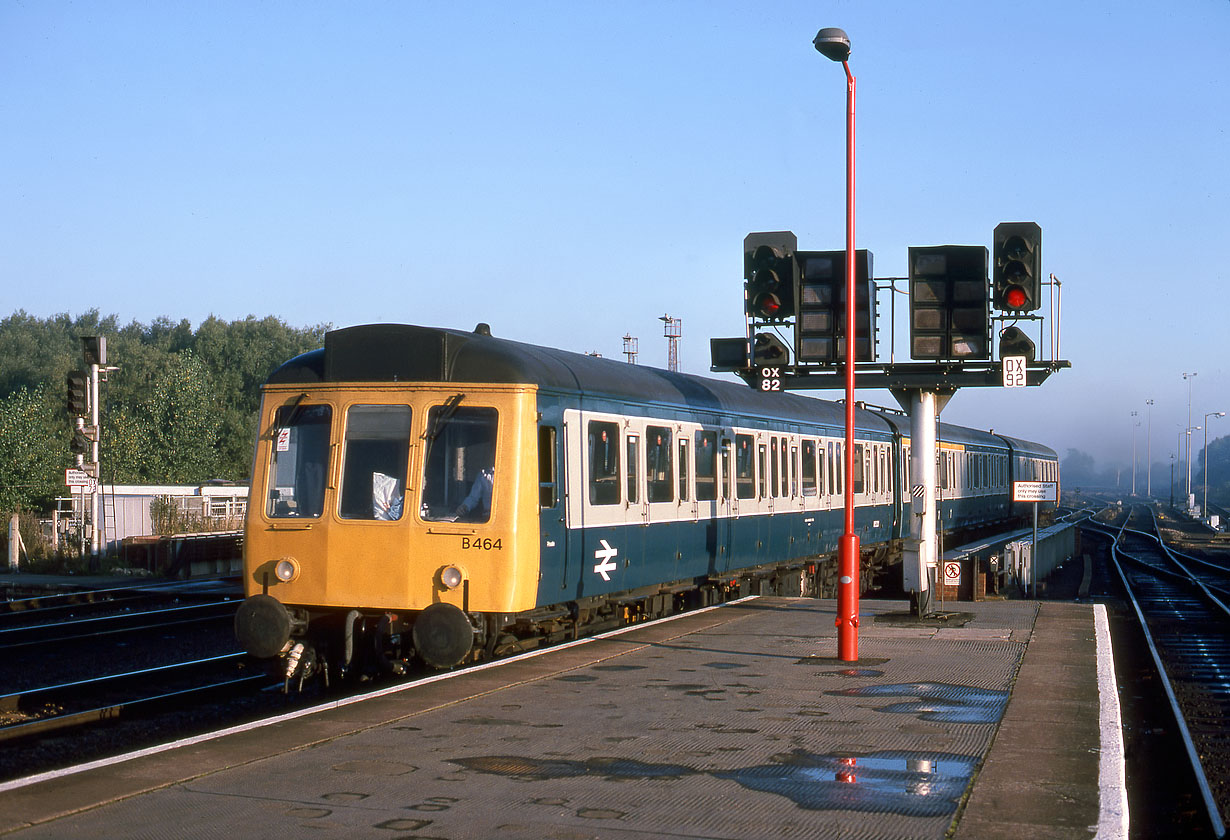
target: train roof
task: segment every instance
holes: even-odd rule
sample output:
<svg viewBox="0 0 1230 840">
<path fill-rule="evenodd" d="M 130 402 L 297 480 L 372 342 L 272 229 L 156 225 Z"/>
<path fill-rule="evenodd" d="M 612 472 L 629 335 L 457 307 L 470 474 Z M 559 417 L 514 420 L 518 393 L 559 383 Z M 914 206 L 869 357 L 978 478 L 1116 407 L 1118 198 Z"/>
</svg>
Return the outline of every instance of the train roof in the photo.
<svg viewBox="0 0 1230 840">
<path fill-rule="evenodd" d="M 596 398 L 607 398 L 677 407 L 699 412 L 731 413 L 844 427 L 843 404 L 792 394 L 764 394 L 744 384 L 669 371 L 492 337 L 482 324 L 473 332 L 407 325 L 377 324 L 350 327 L 326 333 L 325 347 L 299 356 L 280 366 L 268 379 L 269 384 L 340 382 L 434 382 L 534 384 L 541 389 Z M 891 427 L 882 415 L 866 409 L 856 411 L 856 425 L 862 429 L 891 433 Z"/>
<path fill-rule="evenodd" d="M 267 379 L 269 384 L 340 382 L 437 382 L 530 384 L 546 390 L 588 397 L 669 406 L 700 412 L 727 413 L 844 427 L 845 411 L 843 403 L 786 393 L 765 394 L 743 383 L 679 373 L 493 337 L 484 323 L 472 331 L 393 324 L 370 324 L 327 332 L 324 348 L 305 353 L 283 364 Z M 1041 444 L 942 422 L 939 432 L 940 441 L 1001 447 L 1007 442 L 1016 452 L 1054 458 L 1054 451 Z M 858 429 L 910 435 L 908 417 L 859 408 L 855 414 Z"/>
</svg>

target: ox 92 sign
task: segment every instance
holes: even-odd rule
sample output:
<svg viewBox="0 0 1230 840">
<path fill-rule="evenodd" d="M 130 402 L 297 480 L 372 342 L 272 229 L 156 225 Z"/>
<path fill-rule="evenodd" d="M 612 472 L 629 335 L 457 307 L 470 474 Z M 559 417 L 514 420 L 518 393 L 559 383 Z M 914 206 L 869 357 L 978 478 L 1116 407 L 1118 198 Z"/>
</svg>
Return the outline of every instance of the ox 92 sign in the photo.
<svg viewBox="0 0 1230 840">
<path fill-rule="evenodd" d="M 759 390 L 767 392 L 782 391 L 781 372 L 781 368 L 775 367 L 762 367 L 759 371 L 760 379 Z"/>
</svg>

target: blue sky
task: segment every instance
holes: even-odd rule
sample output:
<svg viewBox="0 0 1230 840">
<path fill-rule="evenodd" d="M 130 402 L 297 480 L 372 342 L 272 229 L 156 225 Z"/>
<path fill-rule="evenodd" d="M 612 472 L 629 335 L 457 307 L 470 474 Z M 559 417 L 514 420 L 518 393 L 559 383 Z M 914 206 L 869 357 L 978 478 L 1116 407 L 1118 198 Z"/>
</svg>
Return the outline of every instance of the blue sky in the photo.
<svg viewBox="0 0 1230 840">
<path fill-rule="evenodd" d="M 1188 373 L 1192 371 L 1192 424 L 1230 405 L 1226 242 L 1230 221 L 1230 1 L 1143 3 L 814 2 L 86 3 L 0 1 L 0 317 L 20 309 L 40 317 L 95 308 L 128 321 L 278 316 L 295 325 L 389 321 L 467 328 L 486 320 L 497 335 L 619 358 L 625 333 L 639 337 L 642 364 L 666 365 L 661 314 L 683 318 L 682 370 L 708 374 L 708 338 L 742 332 L 742 240 L 749 231 L 792 229 L 806 250 L 844 247 L 845 74 L 811 47 L 817 28 L 839 25 L 850 34 L 858 86 L 858 247 L 872 249 L 878 276 L 903 276 L 909 245 L 985 244 L 999 221 L 1037 220 L 1043 227 L 1043 268 L 1063 281 L 1061 356 L 1074 364 L 1037 389 L 963 389 L 946 408 L 943 419 L 1087 451 L 1101 464 L 1130 464 L 1134 421 L 1151 424 L 1153 461 L 1167 462 L 1187 421 Z M 905 345 L 905 306 L 898 304 L 898 359 Z M 1230 435 L 1230 417 L 1211 420 L 1212 436 Z M 887 393 L 866 390 L 859 398 L 895 406 Z M 881 320 L 881 357 L 889 353 L 887 314 Z M 1146 426 L 1136 438 L 1143 475 Z"/>
</svg>

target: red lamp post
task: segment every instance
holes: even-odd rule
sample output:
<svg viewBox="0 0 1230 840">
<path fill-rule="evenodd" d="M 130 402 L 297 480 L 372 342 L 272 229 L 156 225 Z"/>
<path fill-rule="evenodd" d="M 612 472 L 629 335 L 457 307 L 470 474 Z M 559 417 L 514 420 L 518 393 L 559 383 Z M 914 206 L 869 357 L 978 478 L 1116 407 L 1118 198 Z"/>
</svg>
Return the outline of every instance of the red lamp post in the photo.
<svg viewBox="0 0 1230 840">
<path fill-rule="evenodd" d="M 855 367 L 856 354 L 854 201 L 855 189 L 854 139 L 855 135 L 855 100 L 856 80 L 849 67 L 850 42 L 845 32 L 838 28 L 820 29 L 813 42 L 816 49 L 827 58 L 841 63 L 848 79 L 847 97 L 846 308 L 845 446 L 844 531 L 839 542 L 839 582 L 836 624 L 838 631 L 839 659 L 852 663 L 858 661 L 859 585 L 860 542 L 854 528 L 853 491 L 854 487 Z"/>
</svg>

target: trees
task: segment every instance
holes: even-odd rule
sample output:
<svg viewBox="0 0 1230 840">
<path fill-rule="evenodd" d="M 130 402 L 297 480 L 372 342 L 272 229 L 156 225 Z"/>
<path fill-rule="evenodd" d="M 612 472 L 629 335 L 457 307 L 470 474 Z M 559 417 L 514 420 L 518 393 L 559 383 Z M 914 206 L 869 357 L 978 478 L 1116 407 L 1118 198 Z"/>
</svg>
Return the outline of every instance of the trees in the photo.
<svg viewBox="0 0 1230 840">
<path fill-rule="evenodd" d="M 279 363 L 322 344 L 327 324 L 295 329 L 274 316 L 227 322 L 211 316 L 194 331 L 189 322 L 161 318 L 148 325 L 133 322 L 121 328 L 115 315 L 100 317 L 96 309 L 74 318 L 66 314 L 40 319 L 20 311 L 0 321 L 0 511 L 22 507 L 44 509 L 63 491 L 63 470 L 74 463 L 68 449 L 71 418 L 66 414 L 64 384 L 68 372 L 81 366 L 80 335 L 106 335 L 109 363 L 119 368 L 106 374 L 101 404 L 103 480 L 109 483 L 195 483 L 217 478 L 245 481 L 249 472 L 260 386 Z"/>
</svg>

